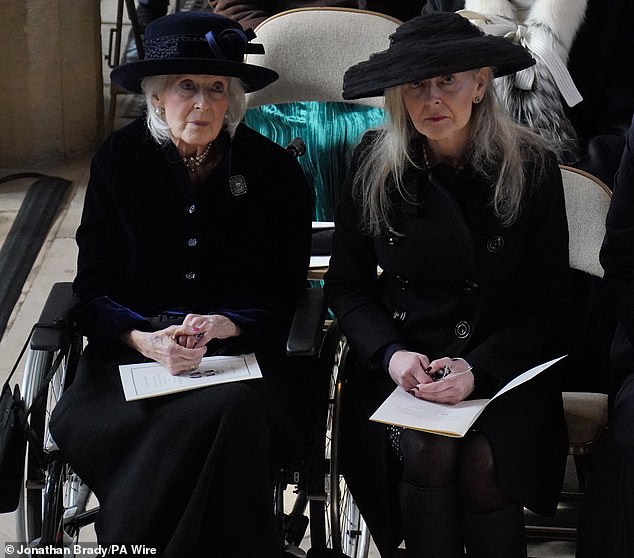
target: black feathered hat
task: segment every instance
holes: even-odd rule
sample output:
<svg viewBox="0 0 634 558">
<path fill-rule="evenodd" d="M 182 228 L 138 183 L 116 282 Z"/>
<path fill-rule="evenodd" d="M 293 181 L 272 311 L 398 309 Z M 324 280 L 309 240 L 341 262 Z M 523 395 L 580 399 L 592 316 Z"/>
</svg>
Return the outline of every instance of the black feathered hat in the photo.
<svg viewBox="0 0 634 558">
<path fill-rule="evenodd" d="M 524 48 L 502 37 L 487 35 L 461 15 L 451 12 L 436 12 L 414 18 L 400 25 L 390 37 L 390 44 L 387 50 L 372 54 L 369 59 L 353 66 L 345 72 L 343 83 L 343 99 L 354 99 L 383 95 L 386 89 L 412 82 L 484 67 L 492 67 L 495 77 L 517 72 L 533 65 L 535 61 Z"/>
<path fill-rule="evenodd" d="M 145 57 L 141 60 L 116 67 L 111 73 L 111 81 L 132 92 L 141 92 L 141 80 L 146 76 L 184 74 L 229 76 L 240 78 L 247 92 L 258 90 L 270 84 L 280 76 L 271 69 L 244 63 L 245 53 L 253 54 L 264 53 L 263 45 L 249 43 L 256 35 L 251 29 L 244 31 L 240 25 L 229 18 L 208 12 L 191 11 L 177 13 L 158 18 L 146 26 L 144 37 Z"/>
</svg>

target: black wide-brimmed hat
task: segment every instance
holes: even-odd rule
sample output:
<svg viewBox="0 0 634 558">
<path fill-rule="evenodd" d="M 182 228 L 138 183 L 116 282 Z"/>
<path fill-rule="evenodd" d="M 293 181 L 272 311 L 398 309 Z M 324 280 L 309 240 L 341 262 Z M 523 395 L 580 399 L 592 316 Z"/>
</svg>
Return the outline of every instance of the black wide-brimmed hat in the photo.
<svg viewBox="0 0 634 558">
<path fill-rule="evenodd" d="M 141 80 L 147 76 L 185 74 L 226 76 L 240 78 L 247 92 L 258 90 L 270 84 L 279 77 L 276 72 L 268 68 L 247 64 L 243 61 L 245 54 L 264 54 L 263 45 L 249 43 L 256 36 L 251 29 L 244 31 L 240 25 L 229 18 L 208 12 L 192 11 L 180 12 L 162 17 L 147 25 L 144 36 L 145 57 L 141 60 L 119 66 L 111 72 L 111 81 L 132 92 L 141 92 Z"/>
<path fill-rule="evenodd" d="M 400 25 L 391 36 L 388 49 L 371 55 L 369 59 L 353 66 L 345 72 L 343 83 L 343 99 L 354 99 L 384 95 L 386 89 L 412 82 L 484 67 L 492 67 L 494 76 L 498 77 L 519 71 L 533 65 L 535 61 L 524 48 L 505 38 L 487 35 L 461 15 L 453 12 L 435 12 L 430 14 L 416 17 Z"/>
</svg>

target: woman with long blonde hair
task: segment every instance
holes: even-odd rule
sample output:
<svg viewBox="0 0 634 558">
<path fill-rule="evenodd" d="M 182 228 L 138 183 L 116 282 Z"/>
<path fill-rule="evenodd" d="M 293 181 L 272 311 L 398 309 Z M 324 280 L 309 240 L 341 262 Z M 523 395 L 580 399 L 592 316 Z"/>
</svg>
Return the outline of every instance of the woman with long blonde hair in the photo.
<svg viewBox="0 0 634 558">
<path fill-rule="evenodd" d="M 567 447 L 561 396 L 551 370 L 494 400 L 462 439 L 373 423 L 367 419 L 396 385 L 422 400 L 451 405 L 470 399 L 489 398 L 521 372 L 563 353 L 569 313 L 568 278 L 568 234 L 560 172 L 554 155 L 537 135 L 513 122 L 500 108 L 491 83 L 494 77 L 520 71 L 535 62 L 522 48 L 502 38 L 486 36 L 458 13 L 438 13 L 416 18 L 400 26 L 392 36 L 389 48 L 350 68 L 344 78 L 344 98 L 385 95 L 386 125 L 365 135 L 352 158 L 349 177 L 336 218 L 332 257 L 326 281 L 328 299 L 355 357 L 347 380 L 342 447 L 344 475 L 383 557 L 389 557 L 404 537 L 408 556 L 434 558 L 476 557 L 525 558 L 523 506 L 540 513 L 553 514 L 561 487 Z"/>
</svg>

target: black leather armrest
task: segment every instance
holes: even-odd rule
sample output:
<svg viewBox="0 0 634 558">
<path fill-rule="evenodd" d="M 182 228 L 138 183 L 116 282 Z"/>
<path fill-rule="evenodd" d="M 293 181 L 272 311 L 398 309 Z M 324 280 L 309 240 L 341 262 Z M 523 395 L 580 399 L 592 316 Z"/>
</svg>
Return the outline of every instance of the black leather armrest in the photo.
<svg viewBox="0 0 634 558">
<path fill-rule="evenodd" d="M 324 291 L 320 288 L 307 288 L 298 303 L 293 320 L 287 343 L 287 355 L 292 356 L 316 356 L 319 352 L 320 344 L 326 310 L 325 296 Z"/>
<path fill-rule="evenodd" d="M 69 325 L 66 321 L 67 315 L 72 303 L 73 294 L 71 282 L 60 282 L 54 284 L 52 287 L 38 321 L 38 325 L 35 329 L 32 336 L 30 346 L 32 350 L 53 351 L 58 349 L 63 345 L 64 331 Z"/>
</svg>

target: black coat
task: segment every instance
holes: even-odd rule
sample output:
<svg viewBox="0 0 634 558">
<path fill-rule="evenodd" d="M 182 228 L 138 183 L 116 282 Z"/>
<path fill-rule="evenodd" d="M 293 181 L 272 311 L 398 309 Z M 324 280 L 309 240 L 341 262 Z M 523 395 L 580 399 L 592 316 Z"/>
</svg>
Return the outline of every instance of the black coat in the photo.
<svg viewBox="0 0 634 558">
<path fill-rule="evenodd" d="M 467 169 L 456 172 L 446 167 L 435 167 L 430 181 L 427 174 L 410 166 L 404 178 L 408 194 L 418 205 L 401 200 L 393 226 L 402 236 L 386 233 L 375 239 L 361 233 L 357 206 L 348 189 L 337 214 L 332 258 L 326 280 L 327 297 L 361 368 L 351 378 L 348 389 L 354 411 L 346 412 L 356 434 L 344 437 L 343 448 L 349 483 L 375 538 L 381 539 L 385 549 L 398 541 L 394 516 L 396 492 L 394 484 L 384 480 L 391 458 L 378 456 L 386 452 L 384 429 L 366 420 L 395 385 L 381 365 L 385 348 L 393 344 L 426 354 L 430 359 L 461 356 L 474 366 L 476 391 L 472 396 L 489 397 L 512 378 L 536 364 L 565 353 L 564 341 L 569 313 L 568 272 L 568 235 L 561 176 L 554 156 L 549 156 L 542 176 L 535 180 L 538 169 L 528 166 L 528 193 L 519 219 L 510 227 L 502 227 L 490 207 L 491 187 Z M 539 512 L 554 512 L 562 480 L 566 448 L 566 433 L 560 394 L 552 371 L 496 400 L 479 419 L 476 426 L 487 434 L 494 450 L 503 487 L 514 499 Z M 383 271 L 377 279 L 377 264 Z"/>
<path fill-rule="evenodd" d="M 618 322 L 611 353 L 611 391 L 612 398 L 626 376 L 634 371 L 634 118 L 627 134 L 627 141 L 624 149 L 606 222 L 606 235 L 599 259 L 605 271 L 604 281 L 613 312 Z"/>
<path fill-rule="evenodd" d="M 285 150 L 242 125 L 232 141 L 222 136 L 222 158 L 209 177 L 194 186 L 173 145 L 160 147 L 150 138 L 141 120 L 111 135 L 94 158 L 78 237 L 79 261 L 75 289 L 78 299 L 76 316 L 80 330 L 90 338 L 75 379 L 54 410 L 50 426 L 56 441 L 70 464 L 97 496 L 101 507 L 95 526 L 99 542 L 147 544 L 164 558 L 210 555 L 232 558 L 270 558 L 281 555 L 271 501 L 270 471 L 300 453 L 306 407 L 300 399 L 300 377 L 287 362 L 283 343 L 297 297 L 305 287 L 310 248 L 311 216 L 309 187 L 299 166 Z M 147 318 L 168 311 L 224 314 L 240 326 L 243 334 L 227 342 L 210 342 L 212 351 L 228 353 L 256 351 L 264 378 L 130 402 L 125 402 L 117 365 L 144 360 L 141 355 L 118 342 L 119 335 L 130 328 L 153 329 Z M 251 537 L 244 537 L 244 524 L 251 525 Z"/>
<path fill-rule="evenodd" d="M 111 136 L 93 159 L 81 223 L 76 236 L 79 249 L 78 272 L 73 286 L 79 300 L 77 319 L 81 330 L 91 341 L 105 344 L 115 341 L 121 333 L 134 327 L 147 330 L 151 327 L 144 319 L 167 311 L 225 314 L 242 329 L 243 351 L 280 345 L 294 308 L 295 299 L 305 285 L 310 243 L 310 195 L 303 173 L 289 153 L 245 126 L 240 126 L 231 142 L 225 136 L 223 158 L 202 185 L 193 186 L 173 144 L 161 148 L 149 135 L 143 121 L 139 120 Z"/>
</svg>

